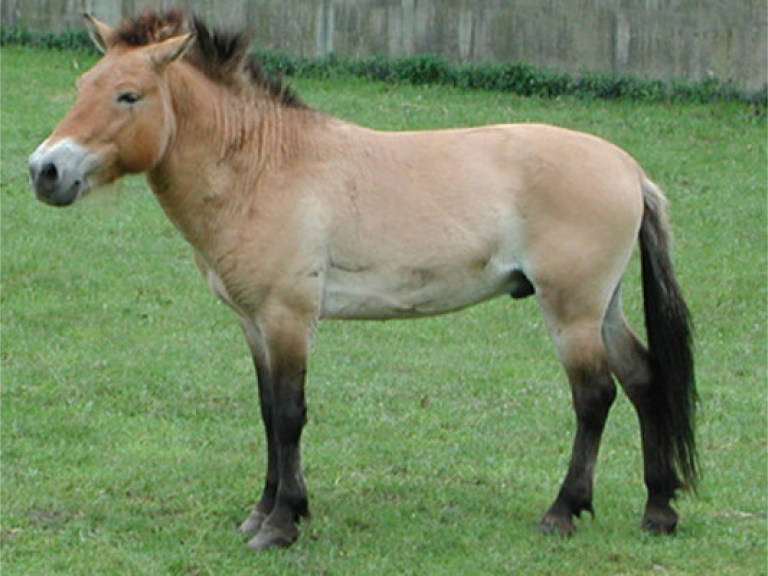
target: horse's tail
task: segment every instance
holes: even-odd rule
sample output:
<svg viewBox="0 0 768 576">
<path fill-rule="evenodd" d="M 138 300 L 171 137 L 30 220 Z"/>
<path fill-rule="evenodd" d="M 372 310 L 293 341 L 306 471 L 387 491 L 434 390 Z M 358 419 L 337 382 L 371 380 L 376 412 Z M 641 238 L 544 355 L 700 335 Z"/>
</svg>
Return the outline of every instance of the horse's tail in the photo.
<svg viewBox="0 0 768 576">
<path fill-rule="evenodd" d="M 670 256 L 670 235 L 666 212 L 666 200 L 658 188 L 644 176 L 642 182 L 644 213 L 639 234 L 645 319 L 653 384 L 651 393 L 660 437 L 665 444 L 661 451 L 671 471 L 677 474 L 683 489 L 695 489 L 698 473 L 694 426 L 697 400 L 692 347 L 692 326 L 689 311 L 676 280 Z"/>
</svg>

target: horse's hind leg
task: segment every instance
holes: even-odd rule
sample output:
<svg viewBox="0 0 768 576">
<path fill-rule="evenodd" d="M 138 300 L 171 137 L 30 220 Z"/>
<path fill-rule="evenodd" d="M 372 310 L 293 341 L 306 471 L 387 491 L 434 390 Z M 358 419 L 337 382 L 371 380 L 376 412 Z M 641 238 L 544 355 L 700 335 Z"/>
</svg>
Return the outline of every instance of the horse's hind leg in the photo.
<svg viewBox="0 0 768 576">
<path fill-rule="evenodd" d="M 679 517 L 669 503 L 681 483 L 677 477 L 665 447 L 667 443 L 658 425 L 658 412 L 654 406 L 655 398 L 652 373 L 646 349 L 629 328 L 621 310 L 620 291 L 617 287 L 607 311 L 603 329 L 603 335 L 609 364 L 636 409 L 640 423 L 644 464 L 644 474 L 648 497 L 642 521 L 643 528 L 656 533 L 671 533 L 675 528 Z"/>
<path fill-rule="evenodd" d="M 601 314 L 595 314 L 593 318 L 564 321 L 565 316 L 550 308 L 545 300 L 539 299 L 545 314 L 562 363 L 566 371 L 570 384 L 577 425 L 569 468 L 555 501 L 543 517 L 539 526 L 543 532 L 570 535 L 575 529 L 573 517 L 580 516 L 583 511 L 593 512 L 592 504 L 594 471 L 601 438 L 609 410 L 615 398 L 616 391 L 604 351 L 600 332 Z"/>
</svg>

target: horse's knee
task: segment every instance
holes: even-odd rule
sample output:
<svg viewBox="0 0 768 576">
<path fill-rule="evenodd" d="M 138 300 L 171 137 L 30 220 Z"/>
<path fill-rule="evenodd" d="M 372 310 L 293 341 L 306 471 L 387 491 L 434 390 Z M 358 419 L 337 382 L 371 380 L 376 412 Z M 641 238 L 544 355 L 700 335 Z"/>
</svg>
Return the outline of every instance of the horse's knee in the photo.
<svg viewBox="0 0 768 576">
<path fill-rule="evenodd" d="M 279 442 L 288 444 L 297 443 L 300 439 L 303 428 L 306 423 L 307 408 L 302 394 L 302 398 L 292 398 L 278 406 L 274 412 L 274 421 L 275 431 Z"/>
</svg>

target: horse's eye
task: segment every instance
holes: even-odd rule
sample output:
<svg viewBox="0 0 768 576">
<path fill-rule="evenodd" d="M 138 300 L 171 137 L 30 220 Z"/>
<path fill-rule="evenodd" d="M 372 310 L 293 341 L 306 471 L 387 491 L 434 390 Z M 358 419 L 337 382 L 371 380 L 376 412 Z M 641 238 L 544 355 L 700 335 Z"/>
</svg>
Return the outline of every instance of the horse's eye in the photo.
<svg viewBox="0 0 768 576">
<path fill-rule="evenodd" d="M 141 100 L 142 96 L 138 93 L 129 91 L 120 93 L 117 97 L 117 102 L 122 104 L 131 105 L 135 104 Z"/>
</svg>

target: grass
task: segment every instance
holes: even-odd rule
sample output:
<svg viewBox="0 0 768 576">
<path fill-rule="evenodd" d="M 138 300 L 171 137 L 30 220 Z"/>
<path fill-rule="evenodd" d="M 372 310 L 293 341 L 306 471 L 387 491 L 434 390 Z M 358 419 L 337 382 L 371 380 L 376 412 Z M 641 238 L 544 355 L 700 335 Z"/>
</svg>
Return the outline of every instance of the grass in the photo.
<svg viewBox="0 0 768 576">
<path fill-rule="evenodd" d="M 132 178 L 72 209 L 54 210 L 35 203 L 27 185 L 26 158 L 74 100 L 74 79 L 93 61 L 90 55 L 5 46 L 2 61 L 2 563 L 4 574 L 461 574 L 624 574 L 639 575 L 766 574 L 766 121 L 744 104 L 677 105 L 522 98 L 496 93 L 339 80 L 297 80 L 293 84 L 306 101 L 329 112 L 376 128 L 399 129 L 542 120 L 597 133 L 627 148 L 665 189 L 672 205 L 678 273 L 696 320 L 698 381 L 702 399 L 698 431 L 704 477 L 699 495 L 679 500 L 682 522 L 677 535 L 663 539 L 642 533 L 637 526 L 644 500 L 637 423 L 627 400 L 620 396 L 609 420 L 597 473 L 596 520 L 580 520 L 577 536 L 568 540 L 540 536 L 534 527 L 555 494 L 567 466 L 573 423 L 568 390 L 533 301 L 498 300 L 451 316 L 410 322 L 321 324 L 313 351 L 308 388 L 310 419 L 305 435 L 305 462 L 314 516 L 294 549 L 255 557 L 235 531 L 261 484 L 264 449 L 251 366 L 232 314 L 211 297 L 197 275 L 190 251 L 163 216 L 142 179 Z M 628 275 L 626 307 L 634 325 L 642 326 L 636 261 Z"/>
</svg>

